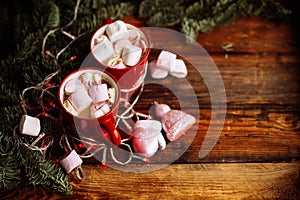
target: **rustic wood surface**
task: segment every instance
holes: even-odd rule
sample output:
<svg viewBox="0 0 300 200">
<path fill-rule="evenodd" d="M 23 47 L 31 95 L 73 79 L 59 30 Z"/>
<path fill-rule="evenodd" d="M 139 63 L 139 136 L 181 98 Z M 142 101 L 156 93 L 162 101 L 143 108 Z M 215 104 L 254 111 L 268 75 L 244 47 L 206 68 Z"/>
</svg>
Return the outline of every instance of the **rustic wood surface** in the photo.
<svg viewBox="0 0 300 200">
<path fill-rule="evenodd" d="M 190 134 L 196 133 L 194 138 L 188 137 L 189 133 L 172 145 L 168 145 L 166 151 L 160 151 L 149 164 L 135 162 L 125 167 L 149 167 L 160 169 L 149 173 L 127 173 L 107 167 L 103 168 L 97 160 L 88 160 L 83 167 L 87 177 L 81 182 L 76 180 L 72 175 L 73 195 L 66 197 L 52 192 L 48 189 L 27 187 L 1 192 L 1 198 L 8 199 L 155 199 L 281 199 L 300 199 L 300 182 L 299 173 L 300 143 L 299 98 L 300 100 L 299 45 L 297 31 L 293 25 L 284 21 L 277 23 L 267 22 L 257 18 L 243 18 L 226 27 L 216 28 L 209 32 L 200 34 L 198 41 L 210 55 L 220 71 L 225 86 L 227 102 L 227 112 L 224 127 L 219 139 L 211 152 L 205 158 L 199 159 L 199 150 L 210 124 L 219 123 L 211 120 L 211 100 L 206 84 L 193 66 L 188 65 L 189 73 L 187 78 L 194 88 L 199 104 L 200 111 L 190 109 L 191 105 L 186 105 L 186 110 L 201 117 L 197 124 L 190 130 Z M 174 109 L 178 107 L 178 102 L 169 91 L 154 84 L 145 85 L 145 89 L 135 109 L 146 113 L 153 104 L 154 100 L 171 105 Z M 166 167 L 162 165 L 169 162 L 168 157 L 169 153 L 180 156 L 171 164 Z M 231 50 L 227 51 L 220 46 L 226 44 L 234 44 Z M 180 85 L 180 81 L 170 76 L 164 81 L 168 82 L 177 81 L 176 84 Z M 142 24 L 139 20 L 131 17 L 125 20 L 135 23 Z M 201 60 L 191 54 L 190 58 L 201 64 Z M 158 52 L 154 51 L 150 54 L 150 59 L 154 59 Z M 172 44 L 167 42 L 167 38 L 162 38 L 165 42 L 166 48 Z M 179 87 L 186 96 L 184 88 Z M 187 149 L 181 156 L 182 149 Z M 225 111 L 220 108 L 220 112 Z"/>
</svg>

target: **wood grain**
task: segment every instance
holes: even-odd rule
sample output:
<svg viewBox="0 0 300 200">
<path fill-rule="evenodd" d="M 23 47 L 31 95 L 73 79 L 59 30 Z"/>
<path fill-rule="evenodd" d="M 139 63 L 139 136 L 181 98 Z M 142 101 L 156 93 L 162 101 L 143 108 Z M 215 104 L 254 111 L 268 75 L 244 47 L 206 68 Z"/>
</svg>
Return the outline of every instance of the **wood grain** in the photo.
<svg viewBox="0 0 300 200">
<path fill-rule="evenodd" d="M 168 143 L 166 151 L 159 151 L 151 160 L 149 165 L 134 159 L 131 165 L 124 166 L 123 170 L 137 168 L 141 170 L 151 168 L 160 170 L 148 173 L 129 173 L 109 168 L 103 169 L 98 160 L 93 159 L 85 160 L 86 179 L 81 182 L 73 180 L 74 194 L 68 197 L 58 195 L 46 189 L 26 187 L 17 189 L 13 191 L 1 191 L 0 196 L 5 199 L 167 199 L 300 199 L 299 184 L 300 134 L 300 74 L 299 41 L 295 32 L 294 24 L 284 21 L 276 23 L 267 22 L 257 18 L 243 18 L 226 27 L 220 27 L 199 35 L 197 42 L 202 45 L 216 65 L 222 77 L 226 93 L 227 110 L 220 106 L 217 115 L 226 112 L 225 122 L 221 135 L 212 151 L 204 159 L 199 159 L 199 151 L 209 126 L 219 124 L 219 120 L 211 120 L 212 114 L 211 97 L 204 79 L 191 62 L 187 63 L 189 75 L 187 79 L 195 93 L 197 105 L 189 100 L 193 97 L 193 93 L 188 92 L 189 86 L 182 80 L 169 76 L 163 80 L 158 81 L 154 84 L 152 78 L 147 79 L 144 91 L 139 101 L 135 106 L 135 110 L 146 114 L 150 111 L 154 101 L 166 103 L 175 109 L 180 109 L 199 117 L 197 123 L 182 137 L 177 141 Z M 181 40 L 175 37 L 171 38 L 163 37 L 157 33 L 157 37 L 163 41 L 165 48 L 181 49 L 187 55 L 186 59 L 202 67 L 209 72 L 209 64 L 207 55 L 202 57 L 185 49 Z M 175 84 L 175 90 L 183 96 L 183 103 L 179 101 L 175 94 L 167 88 L 157 84 L 170 85 Z M 129 16 L 126 20 L 143 26 L 143 21 Z M 160 51 L 155 49 L 150 55 L 150 60 L 156 59 Z M 222 48 L 223 44 L 233 44 L 233 48 L 229 52 Z M 210 80 L 215 80 L 217 73 L 207 73 Z M 122 157 L 123 153 L 116 150 L 116 156 Z M 215 92 L 219 91 L 220 87 L 215 87 Z M 111 160 L 108 156 L 108 165 Z M 165 168 L 161 168 L 173 162 Z"/>
<path fill-rule="evenodd" d="M 174 164 L 160 170 L 149 173 L 127 173 L 120 171 L 95 165 L 85 165 L 86 178 L 81 182 L 73 181 L 73 188 L 74 192 L 72 196 L 63 196 L 51 193 L 43 188 L 21 188 L 5 194 L 5 198 L 10 199 L 14 198 L 30 200 L 31 199 L 256 199 L 287 199 L 291 200 L 300 198 L 299 183 L 299 163 L 283 163 L 271 164 L 273 163 L 250 164 L 242 163 L 238 164 Z"/>
</svg>

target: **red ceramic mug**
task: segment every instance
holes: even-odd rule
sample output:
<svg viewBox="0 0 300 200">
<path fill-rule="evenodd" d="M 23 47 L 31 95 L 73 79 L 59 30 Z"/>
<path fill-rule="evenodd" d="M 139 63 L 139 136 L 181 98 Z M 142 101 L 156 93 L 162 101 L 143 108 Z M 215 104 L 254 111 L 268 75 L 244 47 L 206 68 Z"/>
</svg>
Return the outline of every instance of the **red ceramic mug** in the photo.
<svg viewBox="0 0 300 200">
<path fill-rule="evenodd" d="M 132 95 L 138 91 L 144 80 L 147 70 L 148 58 L 150 51 L 150 42 L 149 38 L 142 30 L 135 26 L 128 23 L 125 23 L 128 30 L 137 32 L 141 40 L 145 41 L 145 47 L 143 50 L 142 56 L 137 64 L 133 66 L 128 66 L 125 68 L 117 68 L 110 66 L 112 65 L 105 64 L 99 59 L 99 55 L 95 52 L 95 39 L 100 37 L 101 35 L 105 35 L 106 28 L 110 24 L 106 24 L 100 27 L 94 34 L 90 42 L 90 50 L 95 60 L 103 67 L 105 71 L 107 71 L 111 74 L 118 80 L 120 87 L 122 97 L 128 99 Z"/>
<path fill-rule="evenodd" d="M 103 141 L 107 143 L 111 142 L 117 146 L 121 143 L 121 138 L 119 133 L 115 126 L 115 120 L 118 110 L 120 99 L 120 91 L 119 86 L 117 80 L 113 76 L 106 72 L 97 68 L 89 68 L 84 68 L 74 71 L 64 78 L 60 86 L 58 94 L 60 103 L 64 111 L 65 119 L 69 124 L 77 133 L 79 137 L 87 137 L 97 141 Z M 101 78 L 109 87 L 114 88 L 115 94 L 114 98 L 112 99 L 113 103 L 109 111 L 105 114 L 99 117 L 95 118 L 89 117 L 88 115 L 84 116 L 73 112 L 68 108 L 66 106 L 65 102 L 69 96 L 65 92 L 65 87 L 67 83 L 71 80 L 80 79 L 78 78 L 85 73 L 100 74 Z"/>
</svg>

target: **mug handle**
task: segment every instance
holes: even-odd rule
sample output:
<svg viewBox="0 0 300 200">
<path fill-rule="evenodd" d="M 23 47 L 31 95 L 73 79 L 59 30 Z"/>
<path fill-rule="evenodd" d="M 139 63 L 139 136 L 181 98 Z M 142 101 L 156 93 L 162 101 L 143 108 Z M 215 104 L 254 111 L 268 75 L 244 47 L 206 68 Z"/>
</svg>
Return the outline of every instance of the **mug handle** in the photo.
<svg viewBox="0 0 300 200">
<path fill-rule="evenodd" d="M 105 131 L 103 131 L 104 135 L 108 140 L 112 141 L 113 144 L 117 146 L 119 146 L 121 142 L 121 137 L 116 127 L 115 128 L 115 123 L 114 118 L 107 118 L 104 122 L 104 127 L 103 127 L 108 133 L 108 135 L 106 135 Z"/>
</svg>

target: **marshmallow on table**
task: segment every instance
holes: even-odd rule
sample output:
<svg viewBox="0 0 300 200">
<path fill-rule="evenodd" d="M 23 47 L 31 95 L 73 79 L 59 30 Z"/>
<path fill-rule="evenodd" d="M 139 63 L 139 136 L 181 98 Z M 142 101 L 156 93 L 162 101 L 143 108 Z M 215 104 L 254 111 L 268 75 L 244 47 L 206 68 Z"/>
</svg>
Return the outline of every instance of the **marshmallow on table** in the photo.
<svg viewBox="0 0 300 200">
<path fill-rule="evenodd" d="M 38 136 L 39 133 L 41 128 L 40 126 L 40 122 L 39 118 L 33 117 L 26 115 L 22 115 L 19 125 L 19 129 L 20 133 L 24 134 L 25 135 L 34 136 Z"/>
<path fill-rule="evenodd" d="M 76 152 L 75 150 L 72 150 L 65 158 L 60 161 L 61 166 L 64 168 L 67 173 L 69 173 L 74 169 L 82 164 L 83 162 L 82 160 Z"/>
<path fill-rule="evenodd" d="M 172 72 L 175 67 L 176 61 L 176 54 L 166 51 L 162 50 L 158 57 L 157 63 L 158 67 L 159 67 L 166 70 L 170 72 L 171 70 Z"/>
<path fill-rule="evenodd" d="M 121 39 L 121 40 L 116 41 L 114 45 L 115 52 L 120 55 L 121 55 L 123 49 L 126 45 L 130 45 L 132 44 L 129 40 L 125 39 Z"/>
<path fill-rule="evenodd" d="M 142 50 L 141 48 L 133 45 L 126 45 L 123 50 L 122 54 L 122 58 L 125 64 L 129 66 L 133 66 L 137 64 L 141 58 Z"/>
<path fill-rule="evenodd" d="M 89 96 L 87 91 L 84 89 L 79 89 L 71 94 L 68 98 L 68 99 L 77 112 L 80 113 L 84 110 L 88 108 L 94 100 Z"/>
<path fill-rule="evenodd" d="M 160 79 L 164 78 L 168 75 L 168 71 L 157 67 L 157 66 L 156 62 L 150 62 L 149 65 L 150 74 L 152 78 L 156 79 Z"/>
<path fill-rule="evenodd" d="M 104 101 L 109 99 L 108 92 L 107 84 L 101 84 L 99 85 L 94 85 L 90 86 L 88 92 L 90 96 L 94 103 L 96 103 Z"/>
<path fill-rule="evenodd" d="M 162 117 L 172 109 L 166 104 L 157 104 L 155 107 L 155 113 L 158 117 Z"/>
<path fill-rule="evenodd" d="M 170 72 L 171 75 L 176 77 L 179 78 L 183 78 L 187 76 L 187 68 L 183 60 L 179 59 L 176 59 L 175 66 L 176 67 L 172 70 Z"/>
<path fill-rule="evenodd" d="M 129 35 L 126 25 L 123 21 L 118 20 L 113 23 L 109 24 L 106 29 L 106 33 L 108 36 L 111 42 L 114 42 L 121 39 L 126 39 L 130 36 Z"/>
<path fill-rule="evenodd" d="M 94 45 L 93 50 L 94 55 L 100 62 L 104 62 L 108 59 L 114 55 L 114 49 L 112 44 L 108 39 L 106 36 L 101 36 L 102 40 L 98 43 Z"/>
<path fill-rule="evenodd" d="M 134 129 L 134 136 L 133 141 L 132 141 L 135 152 L 139 153 L 145 156 L 146 157 L 150 157 L 154 155 L 160 146 L 163 150 L 166 146 L 166 143 L 160 131 L 161 131 L 162 127 L 161 123 L 155 120 L 140 120 L 136 122 Z"/>
</svg>

